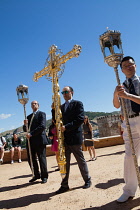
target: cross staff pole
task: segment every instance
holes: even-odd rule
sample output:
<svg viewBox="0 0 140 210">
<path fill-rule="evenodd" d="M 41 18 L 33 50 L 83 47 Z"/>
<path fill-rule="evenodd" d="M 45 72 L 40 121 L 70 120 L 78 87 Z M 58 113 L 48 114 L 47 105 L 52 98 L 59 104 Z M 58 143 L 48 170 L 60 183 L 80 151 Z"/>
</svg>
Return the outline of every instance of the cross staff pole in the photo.
<svg viewBox="0 0 140 210">
<path fill-rule="evenodd" d="M 24 114 L 25 120 L 27 120 L 26 111 L 26 105 L 29 99 L 28 94 L 28 87 L 24 85 L 19 85 L 16 89 L 18 97 L 18 101 L 23 105 L 24 109 Z M 29 152 L 30 164 L 33 178 L 34 176 L 34 171 L 32 159 L 32 156 L 30 144 L 30 140 L 28 139 L 27 138 Z M 27 135 L 29 131 L 28 128 L 28 124 L 26 123 L 26 131 Z"/>
<path fill-rule="evenodd" d="M 36 72 L 34 75 L 33 79 L 36 83 L 40 77 L 45 76 L 48 80 L 52 81 L 53 93 L 53 98 L 55 113 L 56 126 L 58 139 L 59 162 L 60 172 L 63 180 L 66 174 L 66 159 L 65 154 L 64 139 L 64 135 L 62 131 L 61 130 L 62 125 L 63 127 L 61 108 L 61 103 L 59 91 L 60 91 L 59 84 L 59 79 L 61 76 L 64 70 L 64 64 L 70 59 L 74 57 L 78 57 L 81 51 L 81 46 L 77 45 L 74 45 L 73 49 L 66 54 L 64 55 L 63 56 L 61 51 L 57 49 L 57 46 L 53 45 L 52 45 L 49 50 L 48 54 L 49 54 L 48 58 L 46 61 L 47 65 L 39 72 Z M 50 57 L 50 61 L 49 59 Z"/>
<path fill-rule="evenodd" d="M 115 72 L 118 85 L 121 85 L 119 76 L 118 71 L 118 65 L 120 64 L 123 57 L 123 53 L 120 36 L 122 34 L 118 31 L 108 30 L 104 34 L 100 36 L 100 44 L 102 52 L 104 56 L 105 61 L 110 67 L 114 67 L 114 70 Z M 127 112 L 125 101 L 125 99 L 121 98 L 121 105 L 123 112 L 125 118 L 128 135 L 129 137 L 132 154 L 137 177 L 138 183 L 139 189 L 140 187 L 140 176 L 138 164 L 137 158 L 134 146 L 131 129 Z M 109 54 L 111 55 L 108 55 Z"/>
</svg>

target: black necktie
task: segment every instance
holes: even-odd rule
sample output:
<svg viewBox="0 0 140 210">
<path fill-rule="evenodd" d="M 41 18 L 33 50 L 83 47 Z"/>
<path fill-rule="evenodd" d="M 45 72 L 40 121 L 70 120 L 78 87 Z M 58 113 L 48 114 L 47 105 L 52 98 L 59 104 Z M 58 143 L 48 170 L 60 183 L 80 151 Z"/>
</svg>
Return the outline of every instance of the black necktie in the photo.
<svg viewBox="0 0 140 210">
<path fill-rule="evenodd" d="M 132 79 L 129 78 L 128 80 L 129 82 L 129 93 L 134 95 L 138 95 L 135 91 L 134 84 L 133 86 Z M 136 102 L 131 101 L 131 105 L 132 109 L 133 112 L 138 113 L 140 112 L 140 104 L 134 103 Z"/>
</svg>

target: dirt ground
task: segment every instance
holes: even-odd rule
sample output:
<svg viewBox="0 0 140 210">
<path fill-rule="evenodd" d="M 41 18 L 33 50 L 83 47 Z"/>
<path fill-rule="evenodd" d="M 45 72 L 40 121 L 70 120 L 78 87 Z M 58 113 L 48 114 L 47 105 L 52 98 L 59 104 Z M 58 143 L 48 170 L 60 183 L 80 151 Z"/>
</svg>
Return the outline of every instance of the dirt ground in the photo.
<svg viewBox="0 0 140 210">
<path fill-rule="evenodd" d="M 42 185 L 39 180 L 34 183 L 29 183 L 29 179 L 31 179 L 31 172 L 27 162 L 25 160 L 21 163 L 15 162 L 13 165 L 9 164 L 4 164 L 0 166 L 0 209 L 9 209 L 46 210 L 91 210 L 121 210 L 140 209 L 140 192 L 139 188 L 135 197 L 133 200 L 130 200 L 123 204 L 119 204 L 115 201 L 122 193 L 122 188 L 124 184 L 123 177 L 123 169 L 124 149 L 124 145 L 117 145 L 119 146 L 108 147 L 96 149 L 97 157 L 98 157 L 96 161 L 89 161 L 89 155 L 87 151 L 84 152 L 84 155 L 87 162 L 90 174 L 92 178 L 92 186 L 86 190 L 81 187 L 85 184 L 84 183 L 79 171 L 77 164 L 74 157 L 72 155 L 70 177 L 69 181 L 70 191 L 59 195 L 55 195 L 55 191 L 60 187 L 61 179 L 60 173 L 57 171 L 55 171 L 56 167 L 56 163 L 55 156 L 47 157 L 49 175 L 48 182 Z"/>
</svg>

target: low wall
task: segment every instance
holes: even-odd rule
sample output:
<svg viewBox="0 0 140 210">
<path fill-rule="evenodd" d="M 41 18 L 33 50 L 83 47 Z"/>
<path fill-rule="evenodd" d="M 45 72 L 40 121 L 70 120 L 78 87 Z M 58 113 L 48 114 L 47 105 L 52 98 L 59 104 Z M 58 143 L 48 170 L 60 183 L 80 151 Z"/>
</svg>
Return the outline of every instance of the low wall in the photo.
<svg viewBox="0 0 140 210">
<path fill-rule="evenodd" d="M 99 148 L 104 147 L 112 146 L 124 144 L 124 141 L 121 135 L 115 135 L 117 136 L 113 136 L 98 138 L 98 139 L 94 141 L 94 144 L 95 148 Z"/>
<path fill-rule="evenodd" d="M 11 161 L 11 152 L 9 151 L 5 151 L 3 161 L 3 163 L 10 163 Z M 27 160 L 27 150 L 25 149 L 21 149 L 21 159 L 23 160 Z M 55 154 L 55 153 L 51 151 L 51 147 L 52 146 L 48 145 L 46 147 L 46 156 L 50 156 Z M 14 153 L 14 159 L 13 157 L 14 161 L 18 161 L 18 153 L 16 150 Z"/>
<path fill-rule="evenodd" d="M 119 145 L 124 143 L 122 136 L 118 135 L 116 136 L 112 136 L 99 138 L 95 139 L 94 144 L 95 148 L 99 148 L 112 146 Z M 5 151 L 4 156 L 3 162 L 5 163 L 9 163 L 11 162 L 10 151 Z M 47 145 L 46 148 L 46 156 L 49 156 L 54 155 L 54 152 L 51 151 L 51 145 Z M 27 153 L 26 149 L 22 149 L 21 152 L 21 156 L 22 160 L 27 160 Z M 17 151 L 15 151 L 14 158 L 15 161 L 18 160 L 18 155 Z M 82 147 L 83 145 L 83 151 L 86 151 L 87 149 L 84 145 L 83 143 Z"/>
<path fill-rule="evenodd" d="M 95 149 L 99 148 L 112 146 L 124 144 L 124 141 L 121 135 L 115 135 L 117 136 L 113 136 L 103 137 L 95 139 L 94 144 Z M 86 151 L 87 149 L 84 145 L 83 143 L 83 151 Z"/>
</svg>

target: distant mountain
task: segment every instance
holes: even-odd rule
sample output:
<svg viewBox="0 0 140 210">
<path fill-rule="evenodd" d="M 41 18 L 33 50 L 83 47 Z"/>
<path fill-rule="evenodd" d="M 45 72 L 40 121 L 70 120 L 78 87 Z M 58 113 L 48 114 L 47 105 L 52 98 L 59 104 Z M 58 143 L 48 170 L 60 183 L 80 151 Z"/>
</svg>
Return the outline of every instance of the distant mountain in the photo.
<svg viewBox="0 0 140 210">
<path fill-rule="evenodd" d="M 105 112 L 97 112 L 85 111 L 85 115 L 86 115 L 88 116 L 90 120 L 93 125 L 97 125 L 96 118 L 101 116 L 114 115 L 119 114 L 119 113 L 118 111 L 110 112 L 111 113 Z M 23 131 L 22 127 L 22 126 L 15 129 L 5 131 L 1 133 L 0 134 L 1 136 L 5 136 L 9 134 L 13 134 L 14 131 L 17 130 L 17 132 L 21 132 Z M 46 125 L 47 131 L 51 123 L 51 119 L 47 120 L 47 121 Z M 94 121 L 91 121 L 92 120 Z"/>
<path fill-rule="evenodd" d="M 111 113 L 105 112 L 97 112 L 85 111 L 85 115 L 87 115 L 88 116 L 90 120 L 92 120 L 98 117 L 103 116 L 114 115 L 118 115 L 119 113 L 119 111 L 109 112 Z"/>
</svg>

